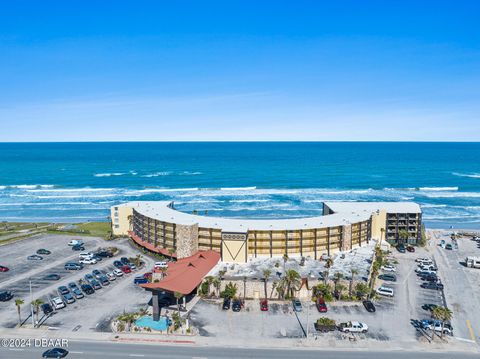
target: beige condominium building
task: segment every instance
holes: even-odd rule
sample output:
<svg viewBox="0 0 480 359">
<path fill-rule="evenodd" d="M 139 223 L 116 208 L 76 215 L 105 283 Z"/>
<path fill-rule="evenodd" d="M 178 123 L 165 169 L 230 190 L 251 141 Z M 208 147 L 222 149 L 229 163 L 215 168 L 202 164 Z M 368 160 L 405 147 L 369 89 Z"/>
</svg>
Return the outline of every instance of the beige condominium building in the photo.
<svg viewBox="0 0 480 359">
<path fill-rule="evenodd" d="M 213 250 L 219 252 L 224 262 L 245 262 L 251 258 L 265 257 L 300 256 L 318 258 L 325 253 L 329 255 L 337 251 L 343 251 L 366 244 L 371 240 L 385 240 L 391 244 L 415 244 L 421 239 L 421 210 L 418 204 L 411 202 L 323 202 L 323 216 L 303 218 L 281 219 L 238 219 L 193 215 L 175 210 L 173 201 L 137 201 L 116 205 L 111 208 L 112 228 L 113 234 L 130 236 L 139 244 L 162 253 L 174 253 L 179 258 L 187 257 L 201 250 Z"/>
</svg>

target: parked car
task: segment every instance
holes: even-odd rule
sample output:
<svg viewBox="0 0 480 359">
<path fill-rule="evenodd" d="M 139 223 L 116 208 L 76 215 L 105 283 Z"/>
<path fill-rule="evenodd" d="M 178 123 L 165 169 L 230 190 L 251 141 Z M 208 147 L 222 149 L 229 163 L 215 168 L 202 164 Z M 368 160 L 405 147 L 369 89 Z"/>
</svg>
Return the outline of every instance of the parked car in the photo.
<svg viewBox="0 0 480 359">
<path fill-rule="evenodd" d="M 107 273 L 106 274 L 106 275 L 109 281 L 115 281 L 116 279 L 116 277 L 114 273 L 113 272 L 109 272 Z"/>
<path fill-rule="evenodd" d="M 71 292 L 75 298 L 76 299 L 80 299 L 84 298 L 84 296 L 80 289 L 78 287 L 71 289 Z"/>
<path fill-rule="evenodd" d="M 116 268 L 121 269 L 119 268 L 123 267 L 123 263 L 121 261 L 117 260 L 113 262 L 113 264 Z"/>
<path fill-rule="evenodd" d="M 142 275 L 139 275 L 134 278 L 134 284 L 143 284 L 148 283 L 148 279 L 146 278 Z"/>
<path fill-rule="evenodd" d="M 433 264 L 433 261 L 429 258 L 424 257 L 420 257 L 415 260 L 418 263 L 422 262 L 429 263 Z"/>
<path fill-rule="evenodd" d="M 97 269 L 95 269 L 92 271 L 92 275 L 97 279 L 98 279 L 104 274 Z"/>
<path fill-rule="evenodd" d="M 127 265 L 125 265 L 121 267 L 121 271 L 126 274 L 131 273 L 131 270 L 129 266 Z"/>
<path fill-rule="evenodd" d="M 168 262 L 164 261 L 158 261 L 160 262 L 155 262 L 154 267 L 154 269 L 164 269 L 168 268 Z"/>
<path fill-rule="evenodd" d="M 394 292 L 392 288 L 387 287 L 383 286 L 379 286 L 381 287 L 377 288 L 376 293 L 383 296 L 393 297 L 394 296 Z"/>
<path fill-rule="evenodd" d="M 83 258 L 79 260 L 79 263 L 84 264 L 96 264 L 97 262 L 97 260 L 92 257 L 93 258 Z"/>
<path fill-rule="evenodd" d="M 238 299 L 234 299 L 232 305 L 232 311 L 237 312 L 241 311 L 242 304 L 240 300 Z"/>
<path fill-rule="evenodd" d="M 113 273 L 116 277 L 120 277 L 123 276 L 123 272 L 119 269 L 115 269 L 114 268 Z"/>
<path fill-rule="evenodd" d="M 422 304 L 422 309 L 428 311 L 434 311 L 432 310 L 438 307 L 438 305 L 434 304 L 424 304 L 423 306 Z"/>
<path fill-rule="evenodd" d="M 406 250 L 409 252 L 415 252 L 415 247 L 409 245 L 409 246 L 406 247 Z"/>
<path fill-rule="evenodd" d="M 432 282 L 425 282 L 421 284 L 421 287 L 425 289 L 439 290 L 443 290 L 444 287 L 442 283 Z"/>
<path fill-rule="evenodd" d="M 62 358 L 66 357 L 69 352 L 68 351 L 68 350 L 61 348 L 51 348 L 53 349 L 49 349 L 42 354 L 42 358 Z"/>
<path fill-rule="evenodd" d="M 264 299 L 260 301 L 260 310 L 263 311 L 268 311 L 269 307 L 268 304 L 268 300 L 266 299 Z"/>
<path fill-rule="evenodd" d="M 81 285 L 81 288 L 84 293 L 88 295 L 94 294 L 94 289 L 90 284 L 86 283 L 85 283 Z"/>
<path fill-rule="evenodd" d="M 436 272 L 434 271 L 423 270 L 419 270 L 418 272 L 417 270 L 417 274 L 419 277 L 429 275 L 436 275 Z"/>
<path fill-rule="evenodd" d="M 381 270 L 387 272 L 396 272 L 396 270 L 395 266 L 391 265 L 385 265 L 381 267 Z"/>
<path fill-rule="evenodd" d="M 382 274 L 378 276 L 378 278 L 385 281 L 396 282 L 397 279 L 395 275 L 393 274 Z"/>
<path fill-rule="evenodd" d="M 128 265 L 130 262 L 128 258 L 126 257 L 121 257 L 120 260 L 123 264 L 124 265 Z"/>
<path fill-rule="evenodd" d="M 74 245 L 73 247 L 72 245 L 72 250 L 77 251 L 81 251 L 85 250 L 85 247 L 82 245 Z"/>
<path fill-rule="evenodd" d="M 47 255 L 51 254 L 51 251 L 50 251 L 46 249 L 40 249 L 36 251 L 37 254 L 42 255 Z"/>
<path fill-rule="evenodd" d="M 316 304 L 317 310 L 322 313 L 324 313 L 328 311 L 328 310 L 327 306 L 323 297 L 321 297 L 317 299 Z"/>
<path fill-rule="evenodd" d="M 92 274 L 88 273 L 87 272 L 84 277 L 86 281 L 90 282 L 95 279 Z"/>
<path fill-rule="evenodd" d="M 396 249 L 399 251 L 397 252 L 404 253 L 406 252 L 406 249 L 404 245 L 402 244 L 398 244 L 396 247 Z"/>
<path fill-rule="evenodd" d="M 448 250 L 452 250 L 453 248 L 452 244 L 448 243 L 450 244 L 446 244 L 445 249 Z"/>
<path fill-rule="evenodd" d="M 66 294 L 65 294 L 62 296 L 65 303 L 70 304 L 74 303 L 75 301 L 75 299 L 71 293 L 70 292 Z"/>
<path fill-rule="evenodd" d="M 71 240 L 68 244 L 69 246 L 73 246 L 78 245 L 83 246 L 84 244 L 82 240 Z"/>
<path fill-rule="evenodd" d="M 302 305 L 299 299 L 293 299 L 292 302 L 292 304 L 294 311 L 299 312 L 303 311 L 302 310 Z"/>
<path fill-rule="evenodd" d="M 100 257 L 106 258 L 110 258 L 113 257 L 113 253 L 112 253 L 109 251 L 105 250 L 101 250 L 101 251 L 96 252 L 96 255 Z"/>
<path fill-rule="evenodd" d="M 55 310 L 61 309 L 66 307 L 66 306 L 63 300 L 59 297 L 55 297 L 51 299 L 51 301 L 52 305 Z"/>
<path fill-rule="evenodd" d="M 152 272 L 147 272 L 143 274 L 144 277 L 148 279 L 151 279 L 152 277 Z"/>
<path fill-rule="evenodd" d="M 102 288 L 101 284 L 95 279 L 90 282 L 90 283 L 92 287 L 96 290 L 98 290 Z"/>
<path fill-rule="evenodd" d="M 9 271 L 9 268 L 5 266 L 0 265 L 0 272 L 5 272 Z"/>
<path fill-rule="evenodd" d="M 83 264 L 74 262 L 67 262 L 64 267 L 66 271 L 67 270 L 82 270 L 83 268 Z"/>
<path fill-rule="evenodd" d="M 68 288 L 65 286 L 59 286 L 57 290 L 60 295 L 64 295 L 70 292 Z"/>
<path fill-rule="evenodd" d="M 61 276 L 57 274 L 49 274 L 45 276 L 41 279 L 46 280 L 60 280 Z"/>
<path fill-rule="evenodd" d="M 40 307 L 44 314 L 45 315 L 47 316 L 54 311 L 53 307 L 48 303 L 43 303 Z"/>
<path fill-rule="evenodd" d="M 339 328 L 342 332 L 348 333 L 352 332 L 353 333 L 364 333 L 368 332 L 368 326 L 364 323 L 356 321 L 349 321 L 351 322 L 340 323 Z"/>
<path fill-rule="evenodd" d="M 43 260 L 43 257 L 39 255 L 38 255 L 34 254 L 36 255 L 31 255 L 27 257 L 27 260 Z"/>
<path fill-rule="evenodd" d="M 440 334 L 443 330 L 443 334 L 452 335 L 453 335 L 453 327 L 448 323 L 444 323 L 442 328 L 442 323 L 438 321 L 435 321 L 433 326 L 433 330 L 436 332 L 440 332 Z"/>
<path fill-rule="evenodd" d="M 107 286 L 111 283 L 110 282 L 108 279 L 106 275 L 103 275 L 99 277 L 98 280 L 101 284 L 103 286 Z"/>
<path fill-rule="evenodd" d="M 1 291 L 0 294 L 0 300 L 1 302 L 5 302 L 11 300 L 13 297 L 13 295 L 11 291 Z"/>
<path fill-rule="evenodd" d="M 128 263 L 128 267 L 129 266 L 131 270 L 136 270 L 137 267 L 136 267 L 134 263 Z"/>
<path fill-rule="evenodd" d="M 428 274 L 429 275 L 420 276 L 421 280 L 429 282 L 435 282 L 439 281 L 439 279 L 436 275 Z"/>
<path fill-rule="evenodd" d="M 376 309 L 372 301 L 368 300 L 365 300 L 362 302 L 364 306 L 367 311 L 372 313 L 376 311 Z"/>
<path fill-rule="evenodd" d="M 83 252 L 79 254 L 79 259 L 89 259 L 93 258 L 93 253 L 89 252 Z"/>
<path fill-rule="evenodd" d="M 229 310 L 231 305 L 231 301 L 230 298 L 224 298 L 223 304 L 222 307 L 223 310 Z"/>
</svg>

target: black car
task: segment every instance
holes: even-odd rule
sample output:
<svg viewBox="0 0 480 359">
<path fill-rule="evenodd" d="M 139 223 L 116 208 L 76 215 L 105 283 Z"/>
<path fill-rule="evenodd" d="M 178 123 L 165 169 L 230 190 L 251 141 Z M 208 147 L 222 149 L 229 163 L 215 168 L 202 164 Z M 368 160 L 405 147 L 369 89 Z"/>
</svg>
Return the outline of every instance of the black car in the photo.
<svg viewBox="0 0 480 359">
<path fill-rule="evenodd" d="M 113 254 L 111 252 L 107 251 L 100 251 L 95 254 L 99 256 L 99 257 L 108 258 L 114 257 L 113 256 Z"/>
<path fill-rule="evenodd" d="M 41 279 L 46 280 L 59 280 L 61 278 L 60 275 L 56 274 L 50 274 L 45 276 Z"/>
<path fill-rule="evenodd" d="M 106 286 L 110 284 L 110 282 L 106 276 L 105 275 L 101 275 L 98 279 L 100 282 L 102 286 Z"/>
<path fill-rule="evenodd" d="M 54 311 L 52 307 L 49 303 L 43 303 L 41 306 L 41 310 L 43 311 L 44 315 L 48 315 L 47 316 Z"/>
<path fill-rule="evenodd" d="M 432 310 L 438 307 L 438 305 L 434 304 L 424 304 L 422 307 L 423 310 L 430 311 L 434 311 Z"/>
<path fill-rule="evenodd" d="M 402 253 L 406 253 L 406 249 L 404 245 L 402 244 L 398 244 L 396 247 L 396 248 L 398 251 L 398 252 Z"/>
<path fill-rule="evenodd" d="M 42 249 L 37 250 L 36 253 L 40 255 L 47 255 L 51 254 L 51 251 L 42 248 Z"/>
<path fill-rule="evenodd" d="M 123 265 L 128 265 L 130 262 L 128 258 L 126 257 L 122 257 L 120 260 Z"/>
<path fill-rule="evenodd" d="M 234 300 L 232 304 L 232 310 L 235 312 L 237 312 L 241 311 L 241 306 L 242 308 L 241 301 L 239 300 Z"/>
<path fill-rule="evenodd" d="M 438 281 L 438 277 L 435 275 L 424 275 L 426 276 L 422 276 L 421 278 L 423 281 L 432 282 L 436 282 Z"/>
<path fill-rule="evenodd" d="M 42 358 L 62 358 L 66 357 L 69 352 L 68 351 L 68 350 L 61 348 L 53 348 L 46 351 L 42 354 Z"/>
<path fill-rule="evenodd" d="M 385 273 L 387 274 L 382 274 L 377 277 L 380 279 L 386 281 L 396 282 L 397 277 L 393 274 L 391 274 Z"/>
<path fill-rule="evenodd" d="M 90 295 L 95 293 L 95 291 L 91 285 L 89 284 L 82 284 L 81 287 L 82 290 L 85 294 Z"/>
<path fill-rule="evenodd" d="M 421 284 L 421 287 L 425 289 L 442 290 L 443 290 L 444 287 L 442 283 L 430 282 L 425 282 Z"/>
<path fill-rule="evenodd" d="M 3 291 L 1 292 L 0 293 L 0 301 L 4 302 L 7 301 L 11 300 L 13 298 L 13 294 L 9 291 Z"/>
<path fill-rule="evenodd" d="M 92 258 L 96 260 L 97 262 L 102 261 L 103 258 L 97 254 L 93 254 Z"/>
<path fill-rule="evenodd" d="M 231 305 L 231 301 L 230 298 L 225 298 L 223 302 L 222 309 L 225 310 L 229 310 Z"/>
<path fill-rule="evenodd" d="M 85 249 L 86 248 L 82 245 L 79 244 L 72 246 L 72 250 L 77 251 L 84 251 Z"/>
<path fill-rule="evenodd" d="M 98 279 L 99 278 L 104 274 L 97 269 L 95 269 L 92 271 L 92 275 L 96 278 Z"/>
<path fill-rule="evenodd" d="M 364 306 L 367 311 L 372 313 L 377 311 L 373 303 L 369 300 L 364 300 L 363 303 Z"/>
<path fill-rule="evenodd" d="M 117 268 L 119 269 L 123 267 L 124 265 L 121 261 L 117 260 L 113 262 L 113 265 Z"/>
</svg>

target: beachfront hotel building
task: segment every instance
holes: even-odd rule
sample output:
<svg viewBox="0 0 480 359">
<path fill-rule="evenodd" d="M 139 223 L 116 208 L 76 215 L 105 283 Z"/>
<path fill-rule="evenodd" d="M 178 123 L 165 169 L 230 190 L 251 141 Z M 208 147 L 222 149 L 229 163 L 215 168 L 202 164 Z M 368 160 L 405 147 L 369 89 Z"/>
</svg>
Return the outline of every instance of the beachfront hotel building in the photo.
<svg viewBox="0 0 480 359">
<path fill-rule="evenodd" d="M 112 230 L 114 235 L 131 237 L 137 244 L 151 251 L 184 259 L 201 251 L 214 251 L 220 254 L 221 260 L 227 262 L 246 262 L 249 258 L 295 256 L 309 256 L 316 259 L 325 253 L 329 255 L 338 251 L 343 251 L 366 244 L 372 239 L 386 241 L 394 245 L 399 243 L 416 244 L 421 238 L 421 210 L 418 204 L 411 202 L 323 202 L 323 216 L 287 219 L 237 219 L 194 215 L 178 211 L 174 207 L 174 202 L 166 201 L 137 201 L 116 205 L 111 208 Z"/>
</svg>

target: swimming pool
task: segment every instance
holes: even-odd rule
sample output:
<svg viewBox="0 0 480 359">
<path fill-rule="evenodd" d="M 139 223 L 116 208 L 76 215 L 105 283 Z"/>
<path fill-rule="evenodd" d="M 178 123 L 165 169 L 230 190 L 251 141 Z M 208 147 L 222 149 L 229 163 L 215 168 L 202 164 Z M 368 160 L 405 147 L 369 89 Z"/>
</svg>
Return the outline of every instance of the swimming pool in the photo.
<svg viewBox="0 0 480 359">
<path fill-rule="evenodd" d="M 143 316 L 135 321 L 135 325 L 139 327 L 148 327 L 154 330 L 164 331 L 167 330 L 168 325 L 167 320 L 165 317 L 160 317 L 159 321 L 154 321 L 152 317 L 150 316 Z"/>
</svg>

